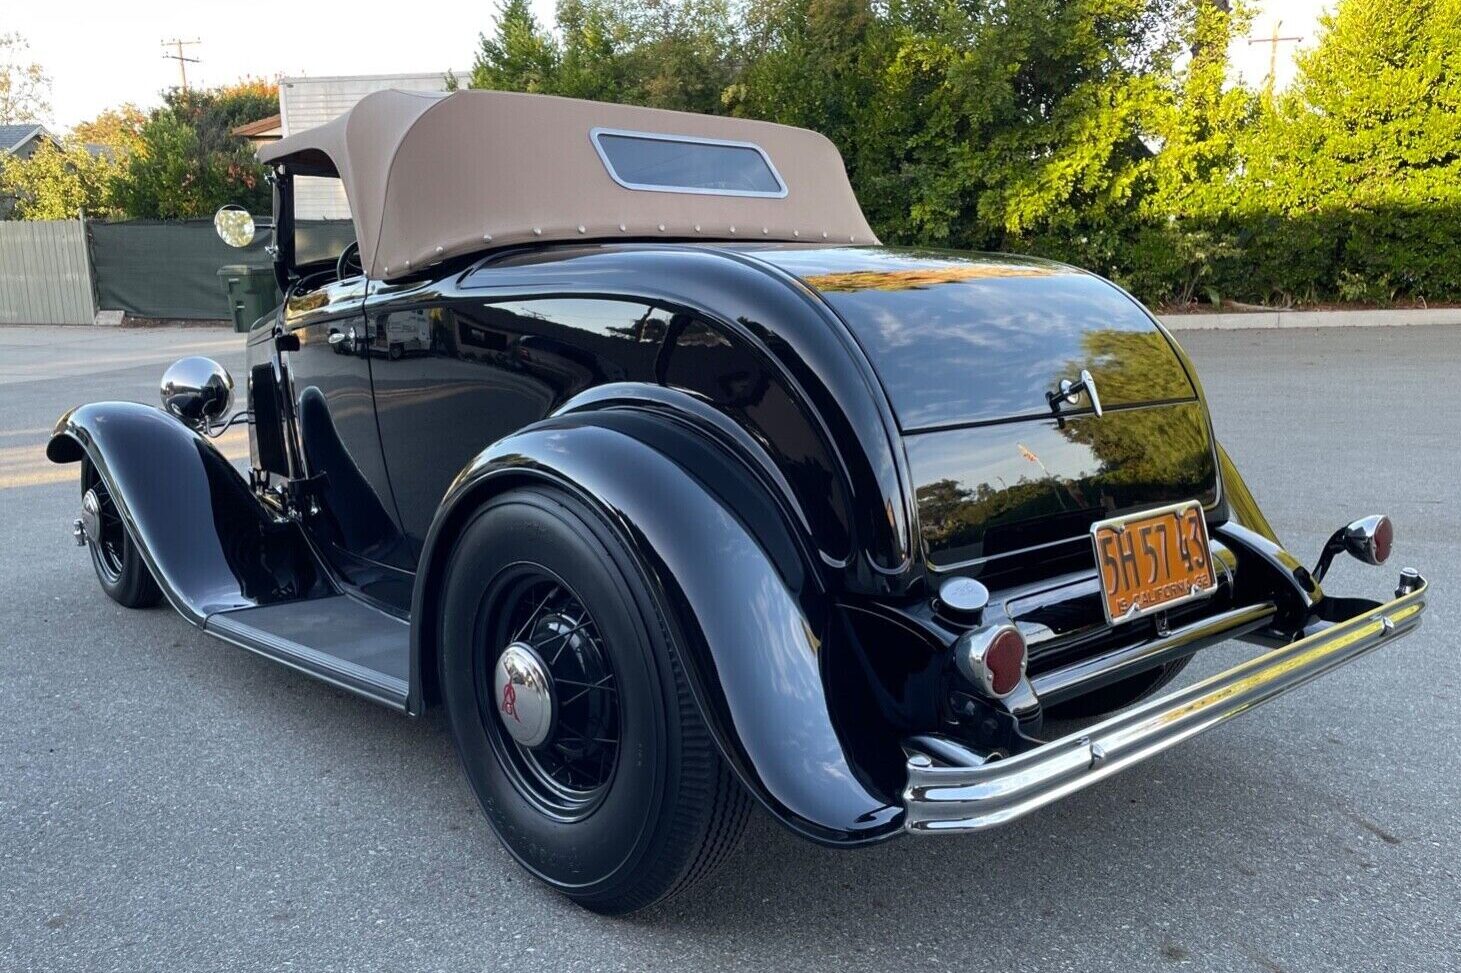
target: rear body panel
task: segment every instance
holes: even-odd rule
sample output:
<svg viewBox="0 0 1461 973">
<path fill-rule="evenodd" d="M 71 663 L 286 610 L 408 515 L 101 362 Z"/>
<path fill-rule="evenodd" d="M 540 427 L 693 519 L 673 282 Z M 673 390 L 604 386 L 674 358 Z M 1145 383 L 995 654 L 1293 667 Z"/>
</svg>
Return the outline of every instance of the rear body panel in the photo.
<svg viewBox="0 0 1461 973">
<path fill-rule="evenodd" d="M 1131 510 L 1194 499 L 1209 507 L 1217 500 L 1216 467 L 1204 412 L 1196 401 L 1112 411 L 1099 418 L 1089 413 L 1061 421 L 1045 418 L 914 435 L 906 438 L 926 556 L 930 566 L 945 569 L 1027 554 L 1064 541 L 1088 544 L 1087 533 L 1093 522 Z"/>
<path fill-rule="evenodd" d="M 1146 311 L 1121 290 L 1094 275 L 1046 261 L 1006 256 L 872 248 L 818 248 L 758 250 L 756 256 L 793 275 L 818 292 L 848 326 L 877 373 L 897 418 L 910 473 L 926 567 L 975 574 L 1000 571 L 1002 562 L 1080 554 L 1089 550 L 1088 529 L 1095 520 L 1193 498 L 1214 510 L 1220 498 L 1216 456 L 1206 411 L 1174 345 Z M 1057 416 L 1047 395 L 1084 371 L 1093 375 L 1105 411 L 1098 417 L 1086 400 L 1060 404 Z"/>
</svg>

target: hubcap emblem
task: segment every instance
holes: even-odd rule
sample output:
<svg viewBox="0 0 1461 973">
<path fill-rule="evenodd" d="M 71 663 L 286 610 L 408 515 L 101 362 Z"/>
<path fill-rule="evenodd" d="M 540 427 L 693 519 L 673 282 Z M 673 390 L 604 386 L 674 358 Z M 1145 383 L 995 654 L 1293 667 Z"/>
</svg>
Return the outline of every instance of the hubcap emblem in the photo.
<svg viewBox="0 0 1461 973">
<path fill-rule="evenodd" d="M 530 645 L 515 641 L 506 647 L 497 662 L 494 675 L 494 690 L 500 722 L 514 741 L 527 748 L 540 746 L 550 736 L 554 714 L 554 700 L 552 680 L 542 659 Z"/>
</svg>

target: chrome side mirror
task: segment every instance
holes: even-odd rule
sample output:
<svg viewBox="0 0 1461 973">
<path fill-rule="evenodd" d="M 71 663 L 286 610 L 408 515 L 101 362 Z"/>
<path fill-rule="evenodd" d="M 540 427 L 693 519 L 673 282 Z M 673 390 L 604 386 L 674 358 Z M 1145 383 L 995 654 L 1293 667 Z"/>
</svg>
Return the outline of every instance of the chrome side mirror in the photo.
<svg viewBox="0 0 1461 973">
<path fill-rule="evenodd" d="M 242 248 L 249 246 L 255 238 L 257 226 L 253 216 L 244 208 L 237 204 L 227 204 L 217 210 L 214 217 L 215 230 L 224 243 L 231 247 Z"/>
<path fill-rule="evenodd" d="M 1365 563 L 1378 566 L 1388 560 L 1393 546 L 1393 526 L 1387 515 L 1372 515 L 1352 522 L 1339 530 L 1327 541 L 1313 573 L 1314 579 L 1322 581 L 1334 558 L 1341 550 Z"/>
<path fill-rule="evenodd" d="M 189 357 L 178 360 L 167 369 L 161 381 L 160 392 L 163 409 L 193 429 L 206 433 L 227 414 L 232 405 L 234 382 L 229 372 L 214 360 L 204 357 Z"/>
</svg>

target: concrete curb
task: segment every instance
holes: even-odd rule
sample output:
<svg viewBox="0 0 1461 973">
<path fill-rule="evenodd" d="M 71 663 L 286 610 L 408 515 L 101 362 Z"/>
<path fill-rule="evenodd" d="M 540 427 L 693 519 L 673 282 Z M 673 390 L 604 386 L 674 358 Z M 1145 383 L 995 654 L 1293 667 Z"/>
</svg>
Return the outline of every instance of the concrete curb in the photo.
<svg viewBox="0 0 1461 973">
<path fill-rule="evenodd" d="M 1228 313 L 1202 313 L 1161 315 L 1158 320 L 1172 331 L 1345 327 L 1385 327 L 1431 325 L 1461 325 L 1461 307 L 1446 308 L 1303 311 L 1282 310 Z"/>
</svg>

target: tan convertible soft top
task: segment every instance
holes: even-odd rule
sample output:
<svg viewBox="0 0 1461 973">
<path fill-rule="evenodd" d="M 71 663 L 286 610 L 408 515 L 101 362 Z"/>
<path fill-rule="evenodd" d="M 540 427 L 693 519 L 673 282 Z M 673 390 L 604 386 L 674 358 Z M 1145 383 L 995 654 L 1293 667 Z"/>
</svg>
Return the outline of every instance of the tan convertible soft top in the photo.
<svg viewBox="0 0 1461 973">
<path fill-rule="evenodd" d="M 746 240 L 877 242 L 854 196 L 837 149 L 818 133 L 770 123 L 508 92 L 478 91 L 432 94 L 391 90 L 369 94 L 338 119 L 260 148 L 259 159 L 302 175 L 339 176 L 348 197 L 365 269 L 375 279 L 393 279 L 417 272 L 442 259 L 491 247 L 538 241 L 655 238 Z M 691 144 L 751 144 L 759 148 L 782 185 L 780 193 L 730 194 L 717 189 L 633 188 L 612 176 L 597 142 L 605 134 L 637 139 L 641 135 L 677 136 Z"/>
</svg>

